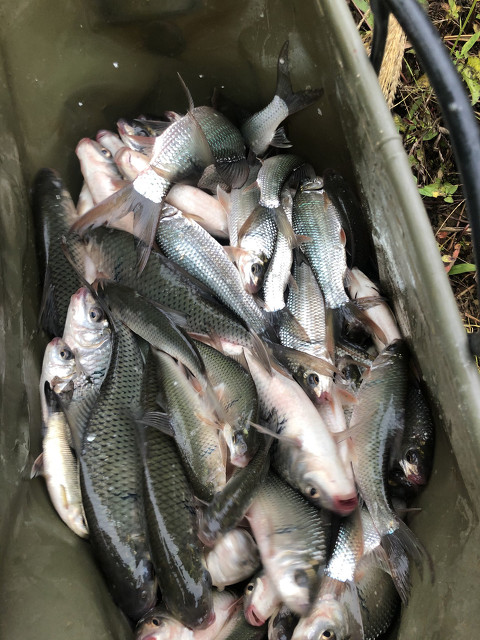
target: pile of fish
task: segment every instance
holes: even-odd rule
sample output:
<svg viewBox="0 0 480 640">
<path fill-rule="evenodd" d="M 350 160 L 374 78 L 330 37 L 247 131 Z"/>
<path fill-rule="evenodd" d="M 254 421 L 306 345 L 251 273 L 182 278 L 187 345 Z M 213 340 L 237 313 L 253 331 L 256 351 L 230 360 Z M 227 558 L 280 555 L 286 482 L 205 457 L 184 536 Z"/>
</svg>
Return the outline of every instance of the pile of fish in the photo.
<svg viewBox="0 0 480 640">
<path fill-rule="evenodd" d="M 388 629 L 401 601 L 407 604 L 412 562 L 421 571 L 430 560 L 402 518 L 408 503 L 427 482 L 433 456 L 433 428 L 429 410 L 392 312 L 372 281 L 357 266 L 361 219 L 352 190 L 340 175 L 330 170 L 321 177 L 300 156 L 286 151 L 291 145 L 281 124 L 287 116 L 320 99 L 321 90 L 291 91 L 287 42 L 279 55 L 277 91 L 271 103 L 236 126 L 215 108 L 190 104 L 186 115 L 168 112 L 162 117 L 118 121 L 118 133 L 99 131 L 95 140 L 81 139 L 76 149 L 85 182 L 76 207 L 55 170 L 41 169 L 34 184 L 33 206 L 40 233 L 45 277 L 41 325 L 53 338 L 46 348 L 40 384 L 44 448 L 31 473 L 44 475 L 53 504 L 62 519 L 77 535 L 88 538 L 115 602 L 137 626 L 137 640 L 168 638 L 215 638 L 374 639 Z"/>
</svg>

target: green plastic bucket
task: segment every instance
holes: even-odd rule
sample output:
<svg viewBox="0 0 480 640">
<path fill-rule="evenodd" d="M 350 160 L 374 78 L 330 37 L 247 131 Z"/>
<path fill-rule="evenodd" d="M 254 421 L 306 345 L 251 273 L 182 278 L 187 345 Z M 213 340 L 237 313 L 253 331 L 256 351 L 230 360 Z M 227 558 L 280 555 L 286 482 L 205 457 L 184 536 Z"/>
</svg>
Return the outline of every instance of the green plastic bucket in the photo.
<svg viewBox="0 0 480 640">
<path fill-rule="evenodd" d="M 37 328 L 40 293 L 28 192 L 36 170 L 47 165 L 60 171 L 75 196 L 80 188 L 80 170 L 73 150 L 78 140 L 103 128 L 113 128 L 118 117 L 172 109 L 185 112 L 186 100 L 175 74 L 180 71 L 198 105 L 206 103 L 217 86 L 229 99 L 253 111 L 267 103 L 274 93 L 277 56 L 283 42 L 289 38 L 293 88 L 325 87 L 323 100 L 289 120 L 289 135 L 295 150 L 313 163 L 319 173 L 329 166 L 341 171 L 357 187 L 373 235 L 383 288 L 391 298 L 403 332 L 415 354 L 427 385 L 438 427 L 434 471 L 429 485 L 417 503 L 422 509 L 411 525 L 432 557 L 435 570 L 434 584 L 414 573 L 412 598 L 390 638 L 472 638 L 479 627 L 480 535 L 478 526 L 480 441 L 480 384 L 444 269 L 405 154 L 345 2 L 337 0 L 203 0 L 90 0 L 76 1 L 4 0 L 0 9 L 2 61 L 0 65 L 0 261 L 2 282 L 0 312 L 1 413 L 0 450 L 0 638 L 47 640 L 120 640 L 131 638 L 130 627 L 114 605 L 91 556 L 88 543 L 76 538 L 54 513 L 42 480 L 28 480 L 32 460 L 40 452 L 40 415 L 38 384 L 45 337 Z"/>
</svg>

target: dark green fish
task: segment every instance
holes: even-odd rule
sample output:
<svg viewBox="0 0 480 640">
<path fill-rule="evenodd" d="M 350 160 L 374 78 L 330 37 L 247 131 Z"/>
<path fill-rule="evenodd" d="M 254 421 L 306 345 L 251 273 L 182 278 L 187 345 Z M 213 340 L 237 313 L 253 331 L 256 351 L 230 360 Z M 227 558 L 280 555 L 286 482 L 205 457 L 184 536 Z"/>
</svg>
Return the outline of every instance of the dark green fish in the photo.
<svg viewBox="0 0 480 640">
<path fill-rule="evenodd" d="M 198 341 L 194 342 L 203 361 L 211 383 L 217 390 L 227 421 L 222 432 L 230 452 L 230 462 L 237 467 L 245 467 L 257 451 L 260 439 L 258 432 L 250 423 L 258 421 L 258 400 L 255 384 L 251 376 L 240 364 L 213 348 Z"/>
<path fill-rule="evenodd" d="M 226 484 L 225 453 L 222 449 L 217 427 L 209 406 L 205 404 L 202 397 L 192 386 L 191 382 L 185 374 L 183 367 L 166 354 L 160 351 L 155 354 L 161 379 L 168 417 L 179 451 L 195 495 L 203 501 L 210 501 Z"/>
<path fill-rule="evenodd" d="M 194 496 L 189 484 L 176 446 L 172 438 L 151 427 L 145 427 L 140 436 L 144 465 L 145 499 L 145 508 L 152 559 L 165 605 L 178 620 L 190 628 L 205 628 L 214 621 L 212 590 L 210 575 L 203 567 L 201 559 L 202 551 L 197 535 Z"/>
<path fill-rule="evenodd" d="M 44 281 L 40 320 L 42 328 L 51 336 L 62 336 L 71 295 L 79 288 L 79 279 L 73 268 L 66 259 L 61 246 L 61 241 L 76 218 L 76 210 L 70 195 L 66 189 L 60 176 L 57 172 L 51 169 L 43 168 L 37 174 L 34 181 L 32 206 L 37 232 L 39 253 L 41 257 L 41 271 L 44 275 Z"/>
<path fill-rule="evenodd" d="M 82 493 L 86 517 L 89 528 L 91 544 L 115 601 L 130 618 L 137 620 L 154 605 L 156 598 L 156 585 L 146 537 L 146 526 L 143 508 L 142 487 L 142 466 L 137 444 L 135 419 L 140 413 L 143 368 L 140 353 L 132 334 L 122 323 L 118 321 L 113 341 L 110 365 L 99 396 L 87 422 L 79 456 Z"/>
<path fill-rule="evenodd" d="M 290 640 L 298 621 L 298 616 L 291 612 L 289 608 L 285 605 L 282 605 L 271 617 L 268 623 L 268 636 L 269 640 Z"/>
<path fill-rule="evenodd" d="M 265 478 L 269 468 L 269 459 L 268 454 L 269 444 L 263 436 L 262 441 L 256 454 L 246 467 L 235 472 L 222 490 L 216 493 L 209 505 L 201 511 L 199 530 L 199 536 L 203 543 L 211 547 L 223 535 L 235 527 L 242 520 L 253 501 Z"/>
<path fill-rule="evenodd" d="M 398 450 L 393 451 L 393 461 L 389 476 L 389 484 L 396 493 L 404 491 L 408 496 L 417 494 L 427 483 L 432 469 L 435 438 L 435 431 L 432 417 L 423 392 L 420 388 L 410 384 L 408 391 L 404 430 Z"/>
<path fill-rule="evenodd" d="M 357 394 L 357 403 L 354 407 L 350 425 L 353 448 L 352 462 L 355 478 L 360 494 L 368 508 L 376 529 L 381 537 L 381 544 L 386 554 L 394 582 L 403 601 L 407 601 L 410 587 L 408 558 L 412 559 L 420 570 L 427 557 L 425 550 L 404 522 L 397 517 L 392 509 L 387 490 L 388 461 L 393 442 L 402 433 L 407 394 L 408 364 L 408 354 L 404 341 L 397 340 L 387 347 L 375 360 L 370 370 L 366 375 Z"/>
<path fill-rule="evenodd" d="M 170 216 L 162 218 L 156 237 L 156 241 L 164 254 L 177 264 L 183 268 L 209 288 L 217 298 L 245 322 L 249 328 L 258 334 L 271 334 L 271 330 L 262 311 L 251 296 L 245 291 L 238 271 L 232 263 L 221 245 L 197 223 L 184 217 L 179 211 Z"/>
</svg>

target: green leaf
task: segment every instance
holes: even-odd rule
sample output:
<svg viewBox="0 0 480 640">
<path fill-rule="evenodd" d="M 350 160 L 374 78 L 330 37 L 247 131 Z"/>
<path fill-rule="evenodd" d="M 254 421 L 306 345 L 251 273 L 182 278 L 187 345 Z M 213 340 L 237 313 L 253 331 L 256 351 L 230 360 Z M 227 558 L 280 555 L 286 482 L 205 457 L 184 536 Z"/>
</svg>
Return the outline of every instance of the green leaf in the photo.
<svg viewBox="0 0 480 640">
<path fill-rule="evenodd" d="M 477 267 L 473 264 L 469 263 L 460 263 L 452 266 L 453 267 L 449 270 L 448 275 L 457 275 L 470 272 L 475 272 Z"/>
<path fill-rule="evenodd" d="M 430 129 L 425 132 L 422 137 L 424 141 L 427 141 L 432 139 L 437 136 L 438 131 L 437 133 L 435 130 L 431 129 Z"/>
<path fill-rule="evenodd" d="M 453 203 L 453 198 L 450 196 L 448 196 L 444 198 L 444 202 L 449 203 Z"/>
<path fill-rule="evenodd" d="M 463 46 L 461 50 L 461 55 L 465 58 L 468 52 L 473 47 L 480 37 L 480 29 L 478 32 L 472 35 L 469 39 Z"/>
<path fill-rule="evenodd" d="M 422 195 L 430 197 L 438 197 L 439 193 L 439 185 L 437 184 L 430 184 L 432 185 L 427 185 L 421 188 L 419 188 L 419 193 Z"/>
</svg>

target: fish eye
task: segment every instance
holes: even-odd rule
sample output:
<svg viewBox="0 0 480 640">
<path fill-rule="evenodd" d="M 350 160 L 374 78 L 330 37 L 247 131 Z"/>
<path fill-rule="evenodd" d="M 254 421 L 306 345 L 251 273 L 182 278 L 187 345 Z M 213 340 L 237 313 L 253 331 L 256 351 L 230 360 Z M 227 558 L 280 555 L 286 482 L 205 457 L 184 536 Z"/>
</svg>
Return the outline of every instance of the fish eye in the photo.
<svg viewBox="0 0 480 640">
<path fill-rule="evenodd" d="M 314 497 L 318 494 L 316 493 L 318 493 L 316 488 L 312 486 L 308 486 L 306 489 L 306 492 L 309 496 Z"/>
<path fill-rule="evenodd" d="M 410 464 L 417 464 L 418 462 L 418 455 L 416 451 L 414 450 L 408 450 L 406 453 L 405 457 L 406 461 Z"/>
<path fill-rule="evenodd" d="M 95 322 L 100 322 L 104 317 L 103 311 L 98 307 L 92 307 L 89 312 L 89 318 Z"/>
<path fill-rule="evenodd" d="M 159 618 L 152 618 L 152 621 L 151 621 L 154 626 L 161 626 L 162 622 Z"/>
<path fill-rule="evenodd" d="M 320 640 L 336 640 L 336 635 L 334 631 L 328 629 L 324 631 L 320 637 Z"/>
<path fill-rule="evenodd" d="M 253 591 L 254 587 L 254 583 L 252 582 L 253 583 L 249 583 L 246 588 L 246 591 L 250 592 Z"/>
<path fill-rule="evenodd" d="M 66 361 L 72 359 L 73 355 L 73 353 L 67 348 L 63 348 L 59 353 L 61 359 Z"/>
<path fill-rule="evenodd" d="M 294 573 L 293 577 L 296 584 L 300 587 L 307 587 L 308 585 L 308 578 L 307 573 L 303 570 L 298 569 Z"/>
<path fill-rule="evenodd" d="M 320 379 L 318 374 L 316 373 L 310 373 L 307 377 L 307 382 L 308 386 L 313 388 L 317 386 L 318 386 Z"/>
<path fill-rule="evenodd" d="M 103 146 L 100 150 L 100 151 L 104 157 L 109 158 L 113 157 L 112 156 L 111 152 L 107 149 L 104 147 Z"/>
<path fill-rule="evenodd" d="M 261 265 L 258 263 L 253 263 L 251 266 L 251 271 L 252 275 L 257 276 L 259 276 L 261 273 Z"/>
</svg>

